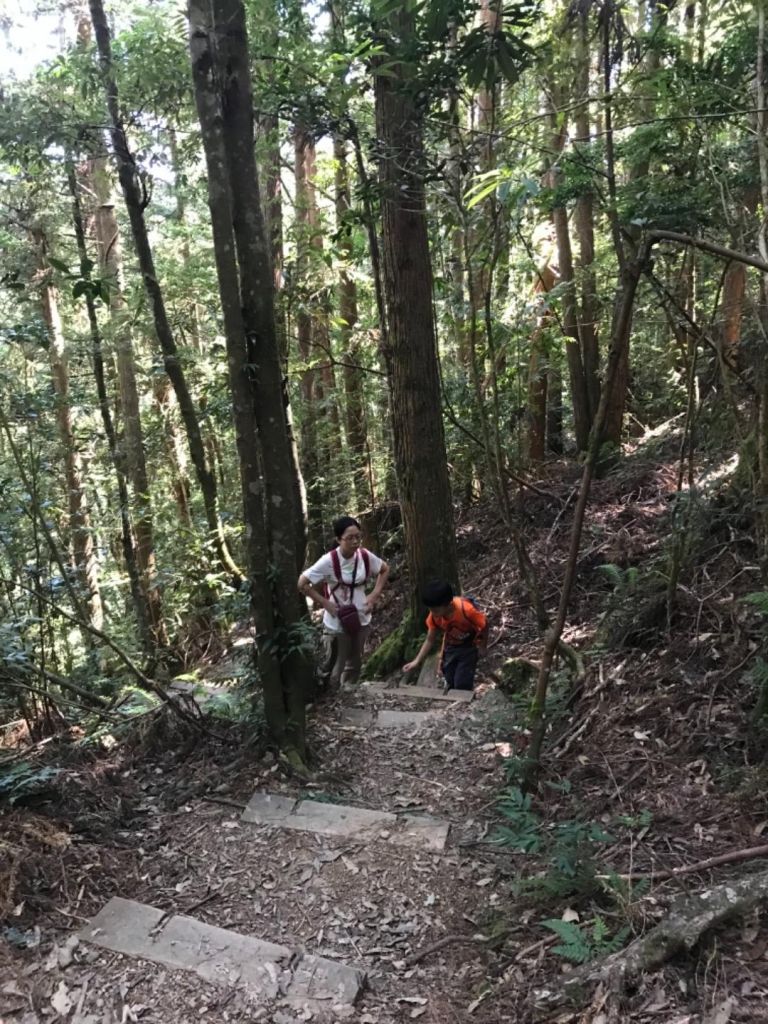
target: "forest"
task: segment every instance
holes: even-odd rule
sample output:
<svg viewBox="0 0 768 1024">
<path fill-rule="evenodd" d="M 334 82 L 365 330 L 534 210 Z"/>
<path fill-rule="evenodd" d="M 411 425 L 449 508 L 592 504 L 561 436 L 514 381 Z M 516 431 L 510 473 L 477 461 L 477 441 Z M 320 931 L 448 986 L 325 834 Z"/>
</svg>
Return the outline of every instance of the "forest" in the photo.
<svg viewBox="0 0 768 1024">
<path fill-rule="evenodd" d="M 186 0 L 0 0 L 0 1024 L 232 1021 L 478 1024 L 720 1024 L 768 1021 L 768 761 L 768 47 L 765 0 Z"/>
</svg>

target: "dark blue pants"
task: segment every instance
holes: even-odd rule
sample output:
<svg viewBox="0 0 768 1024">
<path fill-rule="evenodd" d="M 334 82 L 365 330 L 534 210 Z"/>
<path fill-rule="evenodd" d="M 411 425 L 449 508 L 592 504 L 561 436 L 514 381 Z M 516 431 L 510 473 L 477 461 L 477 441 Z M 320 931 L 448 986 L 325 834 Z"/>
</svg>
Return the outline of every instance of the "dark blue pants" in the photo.
<svg viewBox="0 0 768 1024">
<path fill-rule="evenodd" d="M 479 654 L 478 647 L 473 646 L 446 646 L 443 657 L 443 674 L 450 689 L 469 690 L 474 689 L 474 681 Z"/>
</svg>

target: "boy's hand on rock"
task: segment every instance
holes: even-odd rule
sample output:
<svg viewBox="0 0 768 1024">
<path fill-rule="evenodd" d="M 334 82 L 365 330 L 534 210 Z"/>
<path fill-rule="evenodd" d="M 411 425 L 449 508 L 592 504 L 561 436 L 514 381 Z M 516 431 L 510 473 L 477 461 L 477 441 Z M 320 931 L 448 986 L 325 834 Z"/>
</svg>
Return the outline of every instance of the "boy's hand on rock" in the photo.
<svg viewBox="0 0 768 1024">
<path fill-rule="evenodd" d="M 412 661 L 407 663 L 403 666 L 402 671 L 403 673 L 407 673 L 413 670 L 418 667 L 419 663 L 416 659 Z"/>
</svg>

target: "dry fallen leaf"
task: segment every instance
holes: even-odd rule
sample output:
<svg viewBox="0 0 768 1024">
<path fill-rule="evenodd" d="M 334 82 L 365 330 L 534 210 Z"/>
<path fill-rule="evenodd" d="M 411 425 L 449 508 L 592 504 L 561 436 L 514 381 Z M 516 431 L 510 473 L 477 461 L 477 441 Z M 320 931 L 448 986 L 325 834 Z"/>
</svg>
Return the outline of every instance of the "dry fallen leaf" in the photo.
<svg viewBox="0 0 768 1024">
<path fill-rule="evenodd" d="M 69 990 L 65 982 L 61 981 L 56 991 L 51 998 L 50 1002 L 54 1010 L 61 1016 L 66 1017 L 72 1009 L 74 1004 L 69 995 Z"/>
<path fill-rule="evenodd" d="M 710 1010 L 702 1019 L 702 1024 L 728 1024 L 731 1017 L 731 1012 L 734 1006 L 735 1002 L 734 998 L 728 997 L 722 1002 Z"/>
</svg>

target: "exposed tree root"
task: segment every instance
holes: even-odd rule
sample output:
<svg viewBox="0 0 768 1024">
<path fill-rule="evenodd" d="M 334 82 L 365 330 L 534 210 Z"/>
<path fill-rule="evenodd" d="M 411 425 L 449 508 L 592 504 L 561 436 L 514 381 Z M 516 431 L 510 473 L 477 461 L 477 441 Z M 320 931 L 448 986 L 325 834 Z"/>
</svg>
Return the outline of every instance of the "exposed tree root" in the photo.
<svg viewBox="0 0 768 1024">
<path fill-rule="evenodd" d="M 727 882 L 694 895 L 681 898 L 674 903 L 668 916 L 643 936 L 634 941 L 622 951 L 615 953 L 596 963 L 586 965 L 565 976 L 562 988 L 555 990 L 538 990 L 534 997 L 536 1005 L 551 1006 L 568 1001 L 583 1003 L 588 998 L 590 986 L 600 983 L 613 993 L 619 993 L 643 973 L 654 970 L 677 954 L 693 949 L 705 933 L 735 918 L 745 915 L 761 903 L 768 901 L 768 870 Z"/>
</svg>

